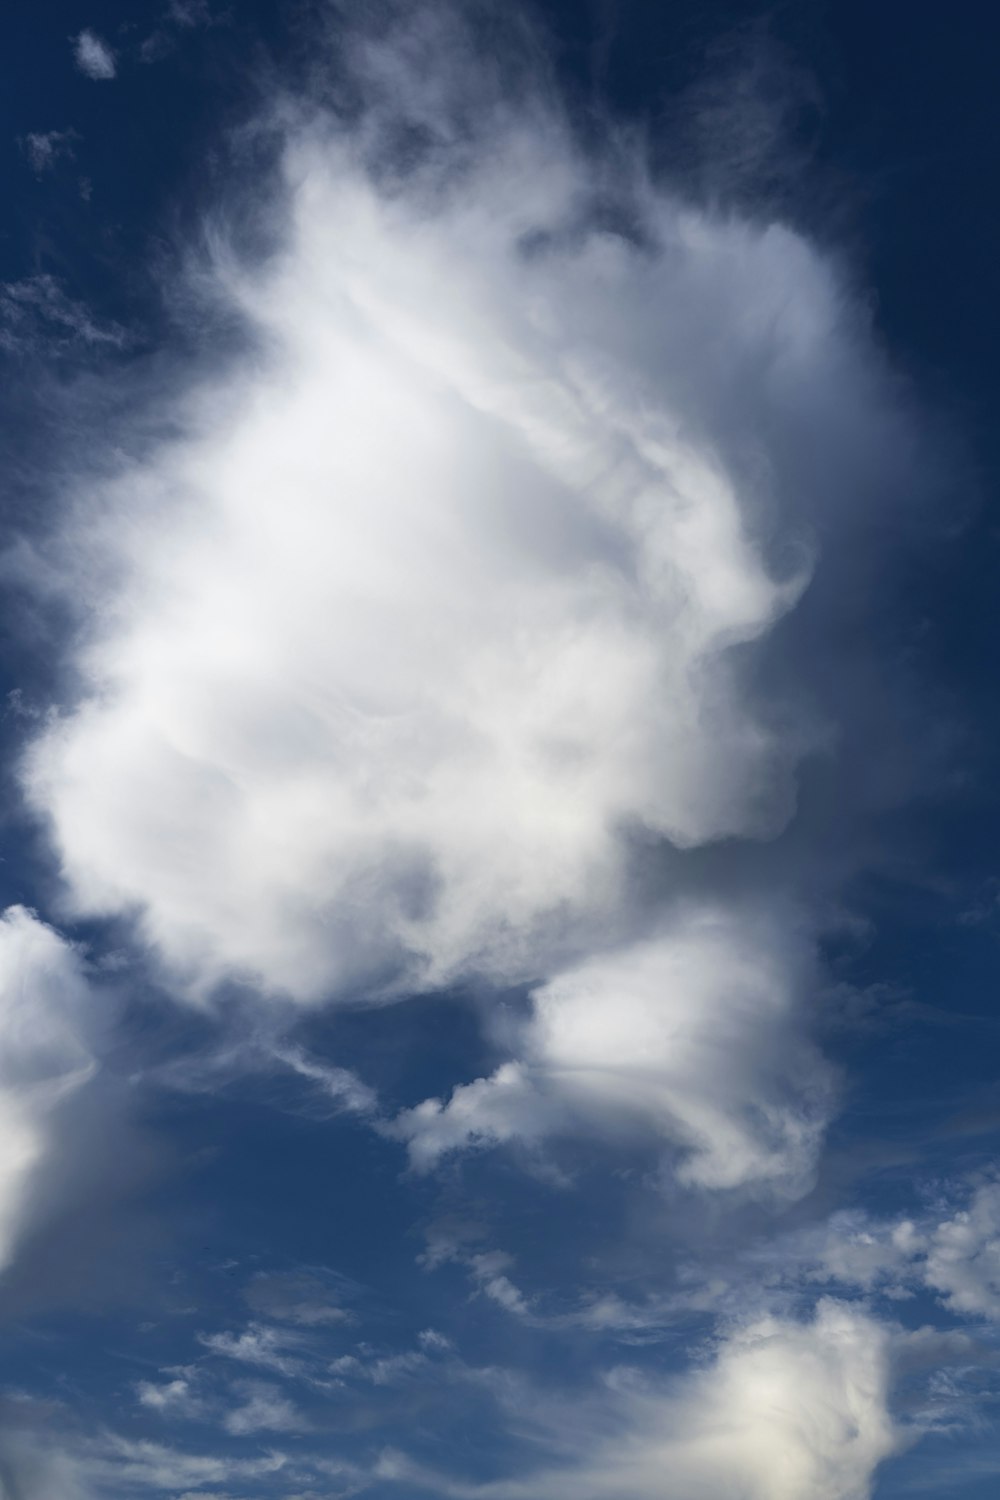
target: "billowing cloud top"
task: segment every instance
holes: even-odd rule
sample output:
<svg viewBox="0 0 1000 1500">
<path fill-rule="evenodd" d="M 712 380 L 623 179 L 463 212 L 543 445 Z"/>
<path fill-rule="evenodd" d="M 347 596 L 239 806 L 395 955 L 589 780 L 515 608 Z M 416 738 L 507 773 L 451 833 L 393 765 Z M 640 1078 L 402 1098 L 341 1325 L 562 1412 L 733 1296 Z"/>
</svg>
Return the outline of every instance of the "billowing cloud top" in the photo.
<svg viewBox="0 0 1000 1500">
<path fill-rule="evenodd" d="M 478 974 L 505 982 L 529 979 L 624 933 L 630 843 L 662 838 L 681 848 L 778 832 L 794 807 L 794 764 L 813 727 L 769 716 L 750 688 L 747 652 L 795 602 L 808 576 L 802 536 L 809 506 L 784 492 L 783 449 L 810 441 L 809 417 L 834 381 L 870 393 L 873 376 L 840 313 L 842 292 L 832 268 L 795 233 L 684 208 L 633 174 L 630 234 L 601 228 L 590 162 L 550 111 L 528 121 L 499 105 L 477 150 L 448 139 L 404 181 L 372 163 L 376 153 L 318 123 L 292 130 L 279 196 L 291 219 L 282 249 L 257 270 L 217 260 L 217 294 L 241 308 L 259 341 L 251 369 L 200 385 L 184 405 L 185 437 L 167 443 L 82 500 L 70 544 L 90 560 L 94 611 L 78 658 L 81 700 L 31 751 L 25 785 L 50 824 L 77 912 L 133 912 L 174 973 L 200 992 L 232 975 L 306 1001 L 361 987 L 427 987 Z M 726 392 L 751 391 L 738 426 L 757 430 L 752 465 L 726 420 Z"/>
</svg>

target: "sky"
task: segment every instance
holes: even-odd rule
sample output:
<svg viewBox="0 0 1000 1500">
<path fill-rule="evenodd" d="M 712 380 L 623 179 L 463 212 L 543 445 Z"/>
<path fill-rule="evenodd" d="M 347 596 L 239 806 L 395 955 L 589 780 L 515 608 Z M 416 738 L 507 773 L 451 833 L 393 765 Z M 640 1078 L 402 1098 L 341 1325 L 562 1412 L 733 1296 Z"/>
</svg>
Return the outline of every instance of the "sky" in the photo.
<svg viewBox="0 0 1000 1500">
<path fill-rule="evenodd" d="M 765 6 L 726 0 L 378 0 L 53 0 L 6 16 L 0 252 L 0 1500 L 986 1500 L 1000 1479 L 1000 1098 L 994 997 L 1000 973 L 997 440 L 994 21 L 985 7 L 814 0 Z"/>
</svg>

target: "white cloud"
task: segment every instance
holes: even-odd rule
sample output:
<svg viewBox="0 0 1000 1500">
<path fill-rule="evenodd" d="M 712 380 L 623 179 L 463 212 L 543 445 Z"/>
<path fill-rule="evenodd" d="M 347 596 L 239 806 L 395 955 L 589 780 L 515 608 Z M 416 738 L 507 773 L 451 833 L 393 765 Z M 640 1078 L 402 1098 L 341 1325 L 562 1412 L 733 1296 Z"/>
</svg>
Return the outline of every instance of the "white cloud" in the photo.
<svg viewBox="0 0 1000 1500">
<path fill-rule="evenodd" d="M 270 1055 L 274 1061 L 282 1063 L 300 1076 L 319 1086 L 322 1095 L 330 1101 L 334 1110 L 365 1114 L 373 1114 L 378 1106 L 375 1092 L 348 1070 L 327 1064 L 309 1056 L 300 1046 L 284 1043 L 274 1043 Z"/>
<path fill-rule="evenodd" d="M 724 1343 L 714 1364 L 670 1398 L 636 1391 L 631 1401 L 632 1434 L 592 1460 L 576 1491 L 580 1496 L 690 1500 L 720 1500 L 736 1492 L 752 1500 L 860 1500 L 869 1494 L 875 1468 L 901 1445 L 889 1412 L 890 1344 L 889 1333 L 857 1307 L 822 1302 L 812 1322 L 802 1324 L 771 1318 L 749 1325 Z"/>
<path fill-rule="evenodd" d="M 55 130 L 47 132 L 28 133 L 21 142 L 23 150 L 35 174 L 39 176 L 52 169 L 61 158 L 73 158 L 76 132 L 71 129 L 64 131 Z"/>
<path fill-rule="evenodd" d="M 62 1450 L 50 1440 L 43 1440 L 39 1434 L 27 1431 L 0 1429 L 0 1495 L 5 1500 L 44 1500 L 57 1496 L 62 1500 L 98 1500 L 97 1494 L 91 1487 L 84 1471 L 85 1467 L 73 1453 Z"/>
<path fill-rule="evenodd" d="M 60 1151 L 71 1140 L 67 1109 L 76 1094 L 95 1072 L 96 1065 L 88 1038 L 94 1024 L 93 999 L 76 951 L 25 908 L 14 906 L 0 915 L 0 1271 L 10 1265 L 22 1238 L 46 1211 L 50 1172 L 57 1168 Z"/>
<path fill-rule="evenodd" d="M 116 67 L 115 54 L 108 44 L 92 31 L 84 28 L 74 40 L 74 54 L 77 68 L 88 77 L 96 81 L 112 80 L 116 75 Z"/>
<path fill-rule="evenodd" d="M 448 1261 L 454 1261 L 465 1269 L 476 1293 L 485 1296 L 515 1316 L 527 1319 L 533 1317 L 530 1302 L 506 1273 L 514 1266 L 514 1257 L 501 1250 L 472 1251 L 455 1242 L 445 1243 L 439 1241 L 418 1257 L 418 1263 L 429 1271 Z M 430 1330 L 419 1336 L 424 1348 L 444 1347 L 436 1341 L 441 1337 Z"/>
<path fill-rule="evenodd" d="M 213 14 L 205 0 L 170 0 L 166 17 L 180 27 L 195 27 L 213 24 Z"/>
<path fill-rule="evenodd" d="M 780 1240 L 760 1252 L 761 1259 L 772 1261 L 779 1274 L 786 1273 L 794 1278 L 804 1269 L 811 1278 L 896 1298 L 910 1296 L 913 1290 L 918 1260 L 922 1260 L 926 1247 L 926 1233 L 910 1217 L 893 1220 L 878 1220 L 861 1211 L 846 1210 L 835 1214 L 824 1224 L 807 1229 L 785 1241 Z"/>
<path fill-rule="evenodd" d="M 501 111 L 481 160 L 456 144 L 441 179 L 387 192 L 348 139 L 315 128 L 292 131 L 285 162 L 283 253 L 256 271 L 217 266 L 218 294 L 241 308 L 264 343 L 246 369 L 193 390 L 182 414 L 188 431 L 79 504 L 93 593 L 89 643 L 78 658 L 85 699 L 36 745 L 27 779 L 34 805 L 47 814 L 78 911 L 133 911 L 176 975 L 200 991 L 234 973 L 303 999 L 386 984 L 433 985 L 470 973 L 528 978 L 623 927 L 630 831 L 688 847 L 731 836 L 767 837 L 790 816 L 803 731 L 768 726 L 731 647 L 759 640 L 798 597 L 805 570 L 775 571 L 764 552 L 768 498 L 729 461 L 716 406 L 735 380 L 755 391 L 763 427 L 795 428 L 798 410 L 855 360 L 852 330 L 838 327 L 842 291 L 830 266 L 792 231 L 703 215 L 638 182 L 634 193 L 647 244 L 586 227 L 602 169 L 575 149 L 562 121 Z"/>
<path fill-rule="evenodd" d="M 829 1220 L 767 1244 L 750 1254 L 756 1280 L 767 1267 L 772 1280 L 795 1283 L 804 1278 L 900 1300 L 922 1290 L 932 1292 L 951 1312 L 992 1320 L 1000 1319 L 1000 1182 L 990 1180 L 952 1185 L 944 1199 L 915 1213 L 879 1219 L 857 1209 L 835 1213 Z"/>
<path fill-rule="evenodd" d="M 293 1330 L 273 1328 L 267 1325 L 251 1324 L 239 1334 L 228 1332 L 199 1335 L 199 1342 L 213 1354 L 235 1361 L 271 1370 L 286 1376 L 296 1376 L 304 1367 L 301 1355 L 305 1340 Z"/>
<path fill-rule="evenodd" d="M 967 1206 L 940 1220 L 928 1232 L 924 1276 L 927 1284 L 939 1294 L 949 1308 L 957 1312 L 1000 1319 L 1000 1183 L 992 1182 L 977 1187 Z"/>
<path fill-rule="evenodd" d="M 16 281 L 0 284 L 0 348 L 13 352 L 29 351 L 37 347 L 47 348 L 70 347 L 96 349 L 100 347 L 123 348 L 128 341 L 127 332 L 116 324 L 98 321 L 86 305 L 70 296 L 57 278 L 46 272 Z"/>
<path fill-rule="evenodd" d="M 324 1279 L 307 1271 L 281 1273 L 258 1273 L 248 1284 L 243 1293 L 247 1302 L 256 1312 L 274 1321 L 291 1323 L 306 1327 L 343 1324 L 354 1321 L 356 1315 L 336 1301 L 338 1295 L 356 1295 L 359 1289 L 345 1278 Z"/>
<path fill-rule="evenodd" d="M 833 1097 L 831 1073 L 802 1035 L 797 1013 L 809 976 L 808 954 L 797 946 L 792 925 L 757 912 L 684 907 L 657 939 L 589 961 L 552 979 L 533 995 L 533 1014 L 523 1030 L 521 1060 L 504 1064 L 493 1076 L 456 1089 L 446 1104 L 430 1099 L 399 1118 L 390 1129 L 408 1142 L 413 1164 L 425 1169 L 447 1151 L 508 1140 L 533 1141 L 552 1134 L 599 1130 L 614 1137 L 635 1130 L 672 1140 L 687 1151 L 679 1175 L 699 1187 L 728 1188 L 757 1183 L 794 1196 L 808 1187 Z"/>
<path fill-rule="evenodd" d="M 892 1332 L 858 1307 L 825 1300 L 807 1322 L 765 1316 L 731 1332 L 720 1343 L 710 1363 L 688 1375 L 657 1383 L 628 1370 L 613 1374 L 599 1406 L 584 1402 L 559 1434 L 559 1421 L 540 1403 L 540 1428 L 551 1422 L 549 1439 L 568 1454 L 563 1464 L 522 1478 L 474 1486 L 438 1479 L 431 1491 L 463 1500 L 557 1500 L 571 1493 L 578 1500 L 771 1500 L 867 1500 L 878 1465 L 902 1448 L 910 1435 L 895 1425 L 889 1409 L 894 1353 Z M 399 1478 L 415 1478 L 402 1461 Z"/>
<path fill-rule="evenodd" d="M 204 1408 L 203 1399 L 194 1391 L 189 1372 L 169 1380 L 160 1382 L 142 1381 L 136 1385 L 136 1394 L 140 1405 L 167 1417 L 185 1417 L 198 1415 Z"/>
<path fill-rule="evenodd" d="M 206 0 L 170 0 L 158 23 L 142 42 L 139 49 L 139 55 L 143 62 L 155 63 L 174 52 L 178 44 L 178 38 L 184 33 L 199 29 L 231 24 L 234 17 L 230 9 L 213 10 Z"/>
<path fill-rule="evenodd" d="M 475 1253 L 467 1261 L 471 1277 L 482 1294 L 516 1316 L 523 1317 L 529 1314 L 529 1304 L 523 1294 L 506 1273 L 513 1265 L 513 1257 L 502 1251 Z"/>
<path fill-rule="evenodd" d="M 223 1425 L 231 1435 L 246 1435 L 261 1431 L 303 1431 L 307 1425 L 302 1415 L 291 1401 L 275 1386 L 259 1382 L 245 1382 L 238 1389 L 244 1398 L 243 1403 L 226 1414 Z"/>
<path fill-rule="evenodd" d="M 137 1384 L 136 1393 L 140 1405 L 167 1419 L 219 1419 L 224 1430 L 233 1435 L 246 1435 L 260 1431 L 303 1431 L 307 1423 L 292 1401 L 274 1384 L 259 1380 L 238 1380 L 225 1387 L 225 1397 L 207 1395 L 203 1368 L 189 1366 L 167 1372 L 175 1378 L 163 1381 L 144 1381 Z M 205 1337 L 200 1341 L 213 1351 L 242 1362 L 280 1369 L 282 1373 L 297 1372 L 298 1367 L 288 1365 L 257 1341 L 252 1348 L 247 1334 L 240 1341 L 221 1334 L 215 1343 Z M 239 1404 L 231 1404 L 235 1397 Z"/>
<path fill-rule="evenodd" d="M 534 1013 L 508 1066 L 399 1122 L 418 1162 L 477 1138 L 536 1140 L 566 1130 L 647 1135 L 680 1150 L 682 1175 L 701 1187 L 763 1186 L 791 1195 L 807 1187 L 830 1102 L 829 1075 L 804 1038 L 801 1010 L 810 975 L 796 916 L 762 915 L 697 887 L 678 851 L 773 838 L 794 814 L 798 760 L 823 737 L 812 715 L 765 698 L 755 655 L 808 586 L 811 534 L 838 537 L 873 488 L 856 470 L 894 450 L 901 427 L 894 394 L 836 265 L 790 227 L 698 209 L 651 182 L 639 155 L 617 141 L 585 151 L 544 89 L 498 87 L 491 63 L 463 54 L 429 8 L 385 43 L 357 53 L 366 106 L 351 126 L 285 105 L 282 181 L 254 195 L 279 248 L 246 266 L 211 234 L 213 262 L 198 273 L 226 313 L 243 316 L 254 349 L 219 375 L 196 372 L 172 411 L 171 432 L 100 484 L 82 482 L 49 555 L 82 619 L 71 663 L 80 696 L 39 730 L 24 764 L 24 788 L 51 832 L 72 914 L 133 916 L 177 991 L 202 1000 L 231 979 L 301 1002 L 372 1000 L 466 980 L 534 985 Z M 282 1060 L 349 1108 L 372 1113 L 374 1096 L 349 1076 L 289 1051 Z"/>
<path fill-rule="evenodd" d="M 287 1462 L 281 1453 L 267 1453 L 247 1459 L 215 1454 L 193 1454 L 147 1440 L 132 1440 L 109 1433 L 96 1440 L 90 1453 L 85 1450 L 81 1462 L 86 1472 L 104 1487 L 101 1491 L 139 1487 L 176 1493 L 194 1487 L 198 1489 L 234 1481 L 264 1481 L 282 1470 Z"/>
</svg>

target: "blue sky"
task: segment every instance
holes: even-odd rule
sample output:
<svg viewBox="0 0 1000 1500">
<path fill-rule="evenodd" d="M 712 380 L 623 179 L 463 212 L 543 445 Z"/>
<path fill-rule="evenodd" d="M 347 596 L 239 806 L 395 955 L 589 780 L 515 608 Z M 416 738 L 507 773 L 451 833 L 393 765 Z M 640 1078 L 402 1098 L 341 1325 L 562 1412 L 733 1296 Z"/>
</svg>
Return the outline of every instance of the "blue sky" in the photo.
<svg viewBox="0 0 1000 1500">
<path fill-rule="evenodd" d="M 6 1500 L 549 1500 L 852 1500 L 995 1495 L 999 1467 L 1000 1189 L 994 993 L 998 975 L 995 434 L 997 277 L 991 200 L 995 27 L 929 6 L 580 3 L 368 5 L 166 1 L 14 8 L 0 150 L 0 435 L 3 445 L 0 899 L 0 1495 Z"/>
</svg>

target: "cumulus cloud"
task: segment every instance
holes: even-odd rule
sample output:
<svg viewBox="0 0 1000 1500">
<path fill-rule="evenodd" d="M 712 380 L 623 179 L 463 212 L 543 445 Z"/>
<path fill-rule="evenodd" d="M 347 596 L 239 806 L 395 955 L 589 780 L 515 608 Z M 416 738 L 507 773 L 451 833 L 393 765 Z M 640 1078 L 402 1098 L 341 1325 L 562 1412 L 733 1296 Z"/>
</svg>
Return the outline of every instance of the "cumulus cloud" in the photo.
<svg viewBox="0 0 1000 1500">
<path fill-rule="evenodd" d="M 349 139 L 316 127 L 293 131 L 285 157 L 286 246 L 262 268 L 220 276 L 219 287 L 266 340 L 267 352 L 244 377 L 197 390 L 187 407 L 190 432 L 82 503 L 96 568 L 115 577 L 78 662 L 85 694 L 76 710 L 37 745 L 26 776 L 33 800 L 48 816 L 78 910 L 138 912 L 147 935 L 177 972 L 203 987 L 235 973 L 306 999 L 404 974 L 407 984 L 438 984 L 469 971 L 509 978 L 536 973 L 595 924 L 616 925 L 630 828 L 686 846 L 777 831 L 793 808 L 793 767 L 802 740 L 786 722 L 779 734 L 749 697 L 734 648 L 757 639 L 793 604 L 805 581 L 804 558 L 776 569 L 760 541 L 761 497 L 744 491 L 693 399 L 754 372 L 771 425 L 851 353 L 838 326 L 839 288 L 831 268 L 791 231 L 710 217 L 639 186 L 643 242 L 593 224 L 593 169 L 558 118 L 505 113 L 481 161 L 453 142 L 450 161 L 389 192 Z"/>
<path fill-rule="evenodd" d="M 185 1371 L 166 1381 L 142 1381 L 136 1385 L 136 1394 L 140 1405 L 166 1417 L 186 1417 L 199 1415 L 204 1409 L 203 1399 L 193 1388 L 192 1371 Z"/>
<path fill-rule="evenodd" d="M 443 1492 L 458 1497 L 505 1500 L 573 1496 L 583 1500 L 725 1500 L 737 1494 L 744 1500 L 867 1500 L 877 1467 L 903 1446 L 907 1435 L 895 1425 L 889 1410 L 893 1365 L 892 1332 L 858 1307 L 827 1300 L 807 1322 L 765 1316 L 733 1331 L 722 1340 L 712 1360 L 687 1378 L 659 1386 L 623 1370 L 610 1378 L 607 1403 L 579 1444 L 584 1454 L 565 1465 L 521 1479 L 478 1486 L 447 1485 Z"/>
<path fill-rule="evenodd" d="M 78 1091 L 90 1080 L 97 1068 L 89 1039 L 94 1027 L 94 1001 L 75 949 L 23 907 L 9 907 L 0 918 L 0 1271 L 10 1266 L 22 1238 L 45 1210 L 50 1182 L 69 1124 L 67 1111 Z"/>
<path fill-rule="evenodd" d="M 680 1147 L 685 1178 L 704 1187 L 763 1183 L 792 1194 L 806 1187 L 830 1101 L 829 1076 L 806 1042 L 802 1008 L 811 982 L 797 917 L 750 916 L 728 894 L 683 896 L 691 851 L 774 839 L 794 815 L 800 758 L 828 738 L 807 694 L 765 689 L 761 654 L 808 589 L 815 545 L 849 533 L 906 429 L 896 396 L 836 263 L 786 225 L 698 208 L 650 179 L 639 152 L 616 135 L 587 148 L 531 67 L 506 69 L 476 53 L 462 27 L 431 7 L 376 46 L 348 39 L 350 110 L 280 108 L 282 167 L 261 211 L 277 249 L 251 264 L 219 245 L 198 284 L 245 324 L 253 352 L 218 376 L 196 371 L 172 410 L 171 435 L 78 490 L 46 558 L 81 618 L 71 655 L 78 696 L 39 731 L 23 763 L 23 786 L 51 833 L 72 915 L 132 917 L 177 991 L 202 1000 L 233 980 L 300 1002 L 373 1000 L 460 982 L 533 986 L 533 1013 L 509 1066 L 400 1122 L 419 1162 L 470 1139 L 540 1139 L 570 1126 L 642 1132 Z M 363 1113 L 375 1107 L 369 1091 L 290 1052 L 286 1063 Z"/>
<path fill-rule="evenodd" d="M 425 1168 L 447 1151 L 510 1140 L 534 1141 L 547 1135 L 601 1129 L 614 1135 L 637 1130 L 674 1141 L 686 1151 L 679 1176 L 698 1186 L 719 1188 L 758 1183 L 795 1196 L 808 1187 L 832 1098 L 832 1075 L 799 1030 L 796 1014 L 809 971 L 808 954 L 796 950 L 793 927 L 754 913 L 684 907 L 657 939 L 592 959 L 553 978 L 533 994 L 533 1013 L 524 1028 L 522 1056 L 487 1078 L 457 1088 L 446 1103 L 430 1099 L 399 1118 L 390 1129 L 407 1140 L 414 1165 Z"/>
<path fill-rule="evenodd" d="M 112 80 L 116 75 L 116 65 L 115 54 L 108 44 L 90 29 L 83 29 L 74 40 L 74 55 L 77 68 L 92 80 L 99 81 Z"/>
<path fill-rule="evenodd" d="M 150 503 L 110 639 L 94 640 L 83 665 L 95 695 L 36 749 L 29 777 L 34 800 L 48 811 L 79 909 L 140 908 L 147 933 L 179 971 L 210 981 L 235 971 L 306 998 L 404 964 L 410 982 L 439 983 L 471 968 L 517 976 L 574 917 L 607 908 L 621 879 L 621 826 L 636 822 L 685 844 L 777 827 L 789 808 L 784 749 L 742 706 L 722 648 L 758 633 L 791 599 L 790 585 L 770 581 L 747 535 L 727 476 L 678 438 L 635 434 L 631 393 L 561 391 L 542 357 L 493 373 L 516 330 L 477 328 L 485 316 L 519 311 L 512 288 L 501 309 L 458 306 L 460 288 L 490 247 L 452 244 L 455 225 L 409 247 L 420 226 L 392 223 L 399 210 L 324 157 L 303 164 L 301 247 L 257 295 L 287 348 L 265 391 L 249 390 L 234 424 L 128 478 L 110 505 L 139 490 Z M 633 251 L 614 245 L 579 255 L 578 275 L 606 299 L 625 290 Z M 548 283 L 540 304 L 551 302 L 561 271 L 529 262 L 522 275 Z M 506 255 L 517 268 L 516 225 L 488 225 Z M 308 306 L 314 295 L 334 316 L 320 331 Z M 564 288 L 564 319 L 580 303 Z M 322 417 L 337 412 L 334 441 Z"/>
<path fill-rule="evenodd" d="M 291 1401 L 275 1386 L 262 1382 L 243 1382 L 237 1388 L 243 1402 L 226 1414 L 223 1424 L 227 1432 L 238 1437 L 261 1431 L 302 1431 L 307 1425 L 302 1415 Z"/>
<path fill-rule="evenodd" d="M 946 1305 L 954 1311 L 1000 1319 L 1000 1183 L 989 1183 L 977 1189 L 968 1206 L 936 1223 L 928 1235 L 924 1273 L 927 1284 L 941 1295 Z"/>
<path fill-rule="evenodd" d="M 990 1180 L 951 1193 L 950 1201 L 913 1215 L 879 1219 L 859 1211 L 839 1212 L 827 1222 L 765 1252 L 794 1275 L 803 1269 L 816 1278 L 892 1297 L 906 1297 L 921 1289 L 935 1293 L 950 1311 L 975 1317 L 1000 1320 L 1000 1183 Z"/>
<path fill-rule="evenodd" d="M 199 1341 L 211 1353 L 229 1360 L 270 1370 L 288 1377 L 299 1374 L 304 1368 L 302 1353 L 305 1341 L 292 1330 L 275 1328 L 267 1325 L 251 1324 L 240 1333 L 223 1332 L 199 1335 Z"/>
</svg>

